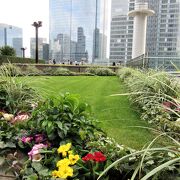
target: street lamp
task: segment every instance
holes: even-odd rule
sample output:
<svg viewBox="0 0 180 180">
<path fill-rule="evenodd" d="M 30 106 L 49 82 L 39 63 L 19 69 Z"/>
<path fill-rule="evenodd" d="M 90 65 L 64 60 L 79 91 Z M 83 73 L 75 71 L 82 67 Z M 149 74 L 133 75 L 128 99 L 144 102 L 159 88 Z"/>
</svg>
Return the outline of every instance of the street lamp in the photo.
<svg viewBox="0 0 180 180">
<path fill-rule="evenodd" d="M 25 58 L 25 50 L 28 48 L 24 47 L 26 48 L 23 47 L 21 48 L 22 52 L 22 57 Z"/>
<path fill-rule="evenodd" d="M 41 27 L 42 27 L 42 21 L 37 21 L 39 22 L 35 22 L 31 25 L 35 27 L 36 43 L 36 49 L 35 58 L 37 64 L 38 62 L 38 28 Z"/>
</svg>

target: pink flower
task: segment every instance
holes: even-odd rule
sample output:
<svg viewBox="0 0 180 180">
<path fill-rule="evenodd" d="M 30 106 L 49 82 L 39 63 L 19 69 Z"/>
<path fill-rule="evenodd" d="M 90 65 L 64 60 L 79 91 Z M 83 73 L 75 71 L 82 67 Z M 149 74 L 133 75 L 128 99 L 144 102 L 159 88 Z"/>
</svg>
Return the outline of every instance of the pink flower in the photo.
<svg viewBox="0 0 180 180">
<path fill-rule="evenodd" d="M 22 122 L 27 120 L 31 117 L 26 113 L 22 113 L 24 114 L 20 114 L 15 117 L 12 121 L 12 123 Z"/>
<path fill-rule="evenodd" d="M 43 157 L 41 156 L 40 155 L 40 150 L 44 148 L 47 148 L 47 146 L 43 144 L 37 144 L 33 146 L 32 150 L 28 153 L 29 157 L 30 160 L 35 161 L 36 158 L 39 157 Z M 43 158 L 38 158 L 38 160 L 41 159 Z"/>
<path fill-rule="evenodd" d="M 44 137 L 43 134 L 38 134 L 36 135 L 35 136 L 35 143 L 40 143 L 44 141 Z"/>
<path fill-rule="evenodd" d="M 23 143 L 30 143 L 33 139 L 33 137 L 22 137 L 21 140 Z"/>
</svg>

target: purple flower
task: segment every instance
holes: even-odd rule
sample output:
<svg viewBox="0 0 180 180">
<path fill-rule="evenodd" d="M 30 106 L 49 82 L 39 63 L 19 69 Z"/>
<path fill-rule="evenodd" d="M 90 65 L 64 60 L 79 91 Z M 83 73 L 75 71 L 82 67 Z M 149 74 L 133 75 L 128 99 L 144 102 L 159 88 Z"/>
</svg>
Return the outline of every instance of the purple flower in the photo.
<svg viewBox="0 0 180 180">
<path fill-rule="evenodd" d="M 22 137 L 21 140 L 23 143 L 30 143 L 33 139 L 33 137 Z"/>
<path fill-rule="evenodd" d="M 36 135 L 35 136 L 35 143 L 40 143 L 44 141 L 44 135 L 42 134 L 38 134 Z"/>
</svg>

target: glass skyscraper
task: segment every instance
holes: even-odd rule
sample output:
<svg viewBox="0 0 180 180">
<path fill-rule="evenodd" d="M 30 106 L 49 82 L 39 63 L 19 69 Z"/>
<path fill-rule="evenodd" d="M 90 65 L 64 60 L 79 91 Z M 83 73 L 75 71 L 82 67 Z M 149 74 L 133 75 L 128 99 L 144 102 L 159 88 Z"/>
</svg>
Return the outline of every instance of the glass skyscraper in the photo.
<svg viewBox="0 0 180 180">
<path fill-rule="evenodd" d="M 15 26 L 4 24 L 0 24 L 0 47 L 7 45 L 13 47 L 16 51 L 16 55 L 20 57 L 22 56 L 21 48 L 23 47 L 23 39 L 22 28 L 20 28 Z"/>
<path fill-rule="evenodd" d="M 49 0 L 50 16 L 50 58 L 56 59 L 56 62 L 65 62 L 70 61 L 75 62 L 75 61 L 79 62 L 83 61 L 88 62 L 93 62 L 97 59 L 101 58 L 102 53 L 100 51 L 106 52 L 99 47 L 105 47 L 101 45 L 101 42 L 108 44 L 104 40 L 107 39 L 103 33 L 104 24 L 105 22 L 103 18 L 104 9 L 103 8 L 106 2 L 103 0 L 92 0 L 88 1 L 82 0 Z M 104 38 L 103 42 L 100 38 Z"/>
</svg>

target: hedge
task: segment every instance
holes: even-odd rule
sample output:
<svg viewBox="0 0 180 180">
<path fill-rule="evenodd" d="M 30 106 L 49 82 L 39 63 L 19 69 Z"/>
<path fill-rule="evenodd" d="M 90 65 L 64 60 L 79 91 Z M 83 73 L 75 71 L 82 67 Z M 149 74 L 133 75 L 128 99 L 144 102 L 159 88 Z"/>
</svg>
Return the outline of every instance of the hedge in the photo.
<svg viewBox="0 0 180 180">
<path fill-rule="evenodd" d="M 7 62 L 14 63 L 23 63 L 34 64 L 35 63 L 35 59 L 27 58 L 18 57 L 4 56 L 0 55 L 0 65 L 4 63 L 9 63 Z M 45 64 L 45 61 L 43 60 L 39 60 L 40 65 L 41 64 Z"/>
</svg>

